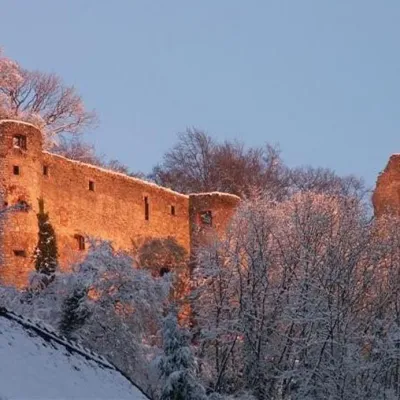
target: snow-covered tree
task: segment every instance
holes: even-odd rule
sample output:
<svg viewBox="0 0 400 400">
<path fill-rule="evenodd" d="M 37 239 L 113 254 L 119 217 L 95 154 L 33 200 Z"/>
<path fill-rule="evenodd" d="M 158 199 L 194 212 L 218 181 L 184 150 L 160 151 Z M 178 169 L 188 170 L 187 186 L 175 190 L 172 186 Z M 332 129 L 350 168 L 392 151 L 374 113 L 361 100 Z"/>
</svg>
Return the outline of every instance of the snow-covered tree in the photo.
<svg viewBox="0 0 400 400">
<path fill-rule="evenodd" d="M 0 303 L 24 315 L 44 321 L 62 333 L 79 340 L 86 346 L 105 356 L 151 394 L 158 388 L 151 366 L 151 361 L 161 353 L 160 327 L 164 309 L 168 300 L 170 285 L 170 277 L 154 278 L 147 270 L 139 269 L 128 255 L 122 252 L 114 251 L 110 243 L 92 240 L 88 254 L 83 261 L 72 266 L 69 272 L 56 272 L 53 280 L 39 291 L 29 291 L 20 293 L 13 288 L 3 288 L 0 292 Z"/>
<path fill-rule="evenodd" d="M 203 376 L 215 391 L 234 393 L 240 388 L 250 390 L 257 398 L 292 399 L 346 398 L 352 399 L 379 398 L 377 386 L 367 384 L 376 370 L 376 365 L 365 358 L 365 352 L 370 343 L 369 332 L 371 328 L 374 285 L 378 284 L 380 252 L 378 244 L 380 240 L 359 199 L 349 196 L 316 194 L 312 192 L 294 195 L 290 200 L 279 203 L 268 198 L 259 197 L 243 203 L 225 238 L 210 245 L 199 254 L 195 276 L 198 286 L 197 308 L 196 312 L 201 343 L 200 352 Z"/>
<path fill-rule="evenodd" d="M 63 301 L 62 305 L 60 321 L 59 326 L 59 331 L 64 335 L 68 337 L 73 336 L 73 333 L 80 328 L 83 327 L 87 319 L 90 315 L 88 308 L 85 303 L 86 298 L 88 294 L 88 288 L 83 286 L 78 283 L 75 288 Z"/>
<path fill-rule="evenodd" d="M 162 390 L 160 400 L 183 400 L 187 399 L 198 400 L 207 400 L 207 398 L 204 387 L 196 380 L 196 365 L 194 356 L 189 345 L 189 338 L 187 333 L 178 325 L 177 314 L 176 310 L 172 309 L 164 319 L 163 324 L 163 355 L 159 362 L 159 367 L 161 374 L 165 381 Z"/>
<path fill-rule="evenodd" d="M 109 242 L 94 242 L 86 258 L 67 273 L 56 272 L 54 280 L 41 291 L 26 296 L 11 288 L 0 288 L 0 303 L 21 313 L 41 319 L 82 341 L 85 345 L 106 356 L 142 386 L 154 399 L 205 398 L 205 386 L 210 394 L 209 399 L 237 400 L 241 399 L 308 400 L 327 399 L 336 400 L 395 400 L 400 396 L 400 225 L 398 216 L 372 220 L 358 193 L 340 190 L 330 192 L 295 192 L 291 198 L 279 201 L 273 196 L 254 196 L 241 204 L 226 234 L 198 251 L 193 277 L 195 290 L 191 298 L 196 322 L 190 333 L 178 325 L 176 312 L 170 313 L 164 320 L 162 334 L 160 330 L 163 313 L 167 310 L 172 274 L 153 277 L 146 268 L 131 268 L 138 265 L 127 255 L 113 250 Z M 147 266 L 152 266 L 150 245 L 143 261 Z M 161 258 L 155 257 L 154 264 L 158 268 L 163 265 Z"/>
<path fill-rule="evenodd" d="M 363 180 L 352 175 L 342 177 L 337 175 L 334 171 L 326 168 L 306 166 L 290 168 L 287 172 L 287 180 L 291 193 L 302 192 L 310 192 L 322 194 L 322 193 L 331 195 L 353 197 L 363 199 L 370 193 Z"/>
</svg>

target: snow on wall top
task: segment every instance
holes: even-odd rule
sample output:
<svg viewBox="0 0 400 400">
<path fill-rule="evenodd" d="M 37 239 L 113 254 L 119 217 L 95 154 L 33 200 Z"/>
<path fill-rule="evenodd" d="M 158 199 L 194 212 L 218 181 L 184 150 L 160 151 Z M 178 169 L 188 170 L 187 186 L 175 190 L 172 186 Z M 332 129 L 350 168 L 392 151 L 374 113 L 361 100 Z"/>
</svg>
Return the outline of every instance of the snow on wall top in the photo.
<svg viewBox="0 0 400 400">
<path fill-rule="evenodd" d="M 196 193 L 190 193 L 189 196 L 221 196 L 234 198 L 238 200 L 240 200 L 242 199 L 238 196 L 233 194 L 222 192 L 214 191 L 214 192 Z"/>
<path fill-rule="evenodd" d="M 94 169 L 103 172 L 117 176 L 122 177 L 130 181 L 133 181 L 156 189 L 161 191 L 165 191 L 177 196 L 179 196 L 187 199 L 191 196 L 226 196 L 234 198 L 241 200 L 238 196 L 232 194 L 221 192 L 217 192 L 195 193 L 191 193 L 188 195 L 177 192 L 173 190 L 139 178 L 129 176 L 123 173 L 104 168 L 91 164 L 86 163 L 79 161 L 70 159 L 61 155 L 60 155 L 46 151 L 42 152 L 50 156 L 62 159 L 75 164 L 80 165 Z"/>
<path fill-rule="evenodd" d="M 189 196 L 216 196 L 214 195 L 222 196 L 226 196 L 234 198 L 241 200 L 238 196 L 232 194 L 221 192 L 216 191 L 203 193 L 191 193 L 187 195 L 177 192 L 173 190 L 139 178 L 129 176 L 125 174 L 91 164 L 86 163 L 79 161 L 70 159 L 66 157 L 53 153 L 46 151 L 42 151 L 47 155 L 58 158 L 63 159 L 69 162 L 91 168 L 99 171 L 118 176 L 122 177 L 128 180 L 136 182 L 144 185 L 149 186 L 158 190 L 165 191 L 177 196 L 185 198 L 189 198 Z M 14 123 L 26 125 L 34 128 L 38 130 L 41 129 L 31 123 L 19 120 L 7 119 L 0 120 L 0 124 L 9 123 Z"/>
<path fill-rule="evenodd" d="M 104 168 L 94 165 L 75 160 L 73 160 L 63 156 L 46 151 L 42 152 L 53 157 L 60 158 L 77 165 L 81 165 L 87 167 L 116 176 L 122 177 L 130 181 L 133 181 L 156 189 L 161 191 L 165 191 L 177 196 L 188 198 L 188 196 L 184 194 L 174 191 L 171 189 L 160 186 L 152 182 L 147 181 L 139 178 L 129 176 L 125 174 L 108 169 Z"/>
<path fill-rule="evenodd" d="M 54 331 L 4 309 L 0 309 L 0 368 L 1 372 L 0 397 L 8 400 L 33 398 L 48 399 L 115 399 L 144 400 L 149 399 L 104 358 L 63 337 L 57 335 Z"/>
<path fill-rule="evenodd" d="M 31 123 L 20 120 L 6 119 L 1 119 L 0 122 L 0 124 L 9 123 L 14 123 L 26 125 L 34 128 L 38 130 L 40 130 L 40 128 Z"/>
</svg>

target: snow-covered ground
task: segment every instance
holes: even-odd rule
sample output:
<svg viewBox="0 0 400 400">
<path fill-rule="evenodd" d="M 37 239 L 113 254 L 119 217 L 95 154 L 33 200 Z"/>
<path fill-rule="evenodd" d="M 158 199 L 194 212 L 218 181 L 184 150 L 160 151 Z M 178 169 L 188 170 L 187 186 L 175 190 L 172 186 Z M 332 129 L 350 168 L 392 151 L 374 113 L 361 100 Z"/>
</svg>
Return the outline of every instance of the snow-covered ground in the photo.
<svg viewBox="0 0 400 400">
<path fill-rule="evenodd" d="M 43 400 L 72 399 L 76 400 L 95 399 L 119 400 L 119 399 L 142 400 L 148 399 L 133 384 L 105 360 L 72 343 L 61 338 L 11 314 L 0 314 L 0 400 L 29 400 L 38 399 Z"/>
</svg>

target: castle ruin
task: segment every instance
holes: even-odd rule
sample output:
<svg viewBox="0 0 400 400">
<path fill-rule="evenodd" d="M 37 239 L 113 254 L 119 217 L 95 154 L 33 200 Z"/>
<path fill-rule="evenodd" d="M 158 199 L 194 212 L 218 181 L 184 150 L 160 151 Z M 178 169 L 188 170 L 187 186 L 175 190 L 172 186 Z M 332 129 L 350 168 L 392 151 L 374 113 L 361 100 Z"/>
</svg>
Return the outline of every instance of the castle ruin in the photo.
<svg viewBox="0 0 400 400">
<path fill-rule="evenodd" d="M 393 154 L 390 158 L 383 172 L 379 174 L 377 181 L 375 190 L 372 198 L 375 215 L 378 217 L 386 213 L 395 214 L 400 216 L 400 154 Z"/>
<path fill-rule="evenodd" d="M 21 287 L 27 284 L 29 275 L 34 268 L 33 254 L 37 243 L 38 227 L 37 221 L 38 199 L 44 199 L 45 209 L 56 232 L 61 269 L 80 259 L 87 250 L 87 237 L 93 237 L 111 241 L 115 249 L 130 251 L 134 243 L 147 238 L 172 238 L 191 255 L 209 228 L 218 233 L 222 233 L 240 200 L 237 196 L 223 193 L 210 193 L 185 195 L 154 184 L 95 166 L 71 160 L 43 150 L 43 137 L 41 131 L 31 124 L 10 120 L 1 120 L 0 125 L 0 192 L 3 210 L 15 205 L 20 205 L 16 211 L 4 214 L 0 236 L 0 249 L 2 256 L 0 271 L 0 278 L 3 283 Z"/>
</svg>

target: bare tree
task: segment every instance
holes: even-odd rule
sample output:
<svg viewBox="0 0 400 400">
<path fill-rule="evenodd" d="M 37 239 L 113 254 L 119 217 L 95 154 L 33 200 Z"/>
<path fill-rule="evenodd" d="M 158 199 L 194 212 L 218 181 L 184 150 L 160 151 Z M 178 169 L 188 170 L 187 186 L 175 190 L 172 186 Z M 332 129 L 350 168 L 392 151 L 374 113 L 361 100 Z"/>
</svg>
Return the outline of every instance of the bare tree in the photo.
<svg viewBox="0 0 400 400">
<path fill-rule="evenodd" d="M 33 123 L 45 131 L 48 147 L 52 144 L 55 137 L 64 133 L 77 134 L 95 123 L 96 117 L 94 111 L 86 111 L 81 97 L 77 92 L 74 87 L 65 85 L 59 76 L 55 74 L 27 70 L 14 61 L 0 54 L 0 117 L 20 119 Z"/>
<path fill-rule="evenodd" d="M 45 147 L 54 153 L 59 154 L 71 159 L 100 166 L 126 174 L 132 174 L 128 167 L 116 160 L 106 160 L 106 156 L 97 154 L 93 145 L 85 143 L 79 135 L 86 129 L 94 126 L 97 121 L 96 114 L 92 111 L 87 111 L 80 95 L 76 92 L 75 88 L 64 85 L 60 77 L 55 74 L 49 74 L 37 71 L 30 71 L 22 67 L 16 62 L 4 56 L 0 50 L 0 119 L 8 118 L 24 120 L 38 126 L 45 134 Z"/>
<path fill-rule="evenodd" d="M 94 146 L 83 141 L 80 136 L 75 136 L 68 138 L 61 136 L 56 143 L 52 146 L 51 151 L 53 153 L 58 154 L 70 159 L 98 166 L 131 176 L 139 176 L 139 174 L 132 173 L 127 166 L 118 161 L 113 159 L 108 161 L 104 155 L 97 154 Z"/>
<path fill-rule="evenodd" d="M 184 193 L 212 191 L 222 191 L 244 196 L 250 195 L 254 189 L 269 190 L 279 194 L 282 188 L 283 168 L 277 148 L 269 145 L 265 147 L 247 149 L 243 144 L 237 141 L 219 144 L 210 136 L 204 132 L 196 129 L 190 129 L 179 135 L 177 144 L 164 155 L 163 162 L 154 168 L 150 177 L 158 183 Z"/>
<path fill-rule="evenodd" d="M 278 147 L 267 144 L 262 147 L 246 147 L 241 141 L 227 141 L 219 143 L 209 135 L 203 131 L 193 128 L 179 134 L 177 143 L 168 151 L 164 155 L 162 163 L 155 167 L 149 177 L 157 183 L 184 193 L 219 191 L 231 193 L 244 197 L 250 197 L 257 193 L 267 193 L 279 200 L 286 198 L 297 192 L 310 191 L 335 195 L 352 196 L 356 199 L 367 201 L 370 191 L 362 180 L 351 175 L 342 177 L 338 175 L 332 170 L 325 168 L 315 168 L 308 166 L 293 168 L 287 167 L 282 161 Z"/>
<path fill-rule="evenodd" d="M 84 142 L 78 137 L 73 137 L 69 139 L 61 137 L 56 144 L 52 147 L 51 152 L 57 154 L 58 154 L 70 159 L 82 162 L 96 165 L 100 163 L 99 157 L 96 153 L 93 145 Z"/>
<path fill-rule="evenodd" d="M 212 161 L 215 144 L 212 138 L 205 133 L 195 129 L 189 129 L 184 133 L 178 135 L 178 143 L 168 152 L 164 156 L 163 163 L 154 168 L 151 176 L 157 183 L 174 189 L 181 192 L 196 192 L 209 191 L 211 187 L 211 175 Z"/>
</svg>

